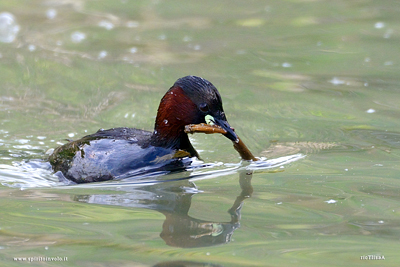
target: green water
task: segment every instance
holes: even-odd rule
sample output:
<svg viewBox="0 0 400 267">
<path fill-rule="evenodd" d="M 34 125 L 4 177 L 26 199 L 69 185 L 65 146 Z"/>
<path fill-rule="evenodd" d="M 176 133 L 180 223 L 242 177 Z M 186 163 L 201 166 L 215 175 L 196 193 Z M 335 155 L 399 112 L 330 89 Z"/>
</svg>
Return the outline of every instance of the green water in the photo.
<svg viewBox="0 0 400 267">
<path fill-rule="evenodd" d="M 31 266 L 397 266 L 400 261 L 400 166 L 399 41 L 400 25 L 398 1 L 300 1 L 156 1 L 15 0 L 0 2 L 0 12 L 12 14 L 0 16 L 0 266 L 23 266 L 33 257 L 60 257 L 58 262 L 33 260 Z M 45 152 L 65 142 L 66 138 L 74 139 L 103 128 L 125 126 L 152 130 L 160 98 L 176 79 L 186 75 L 202 76 L 212 82 L 220 91 L 229 122 L 254 154 L 269 159 L 272 166 L 263 167 L 241 163 L 229 140 L 217 135 L 193 135 L 192 140 L 204 162 L 213 163 L 210 167 L 161 177 L 166 180 L 183 179 L 179 181 L 150 184 L 130 182 L 66 187 L 39 161 L 46 158 Z"/>
</svg>

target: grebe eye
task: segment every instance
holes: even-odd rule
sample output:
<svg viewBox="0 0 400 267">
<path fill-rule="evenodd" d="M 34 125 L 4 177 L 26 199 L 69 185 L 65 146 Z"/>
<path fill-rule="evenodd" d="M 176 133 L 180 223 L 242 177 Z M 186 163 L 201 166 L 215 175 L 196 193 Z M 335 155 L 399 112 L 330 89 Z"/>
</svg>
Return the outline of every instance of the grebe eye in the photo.
<svg viewBox="0 0 400 267">
<path fill-rule="evenodd" d="M 199 109 L 203 112 L 208 112 L 209 110 L 209 108 L 207 104 L 206 103 L 202 103 L 199 105 Z"/>
</svg>

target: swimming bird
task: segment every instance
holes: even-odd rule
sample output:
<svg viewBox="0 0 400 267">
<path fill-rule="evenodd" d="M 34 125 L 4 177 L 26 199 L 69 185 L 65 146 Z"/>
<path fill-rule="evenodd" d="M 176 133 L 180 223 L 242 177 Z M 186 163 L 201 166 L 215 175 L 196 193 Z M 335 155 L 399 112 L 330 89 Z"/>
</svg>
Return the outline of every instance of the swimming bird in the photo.
<svg viewBox="0 0 400 267">
<path fill-rule="evenodd" d="M 153 132 L 132 128 L 114 128 L 106 130 L 101 129 L 93 134 L 85 136 L 78 140 L 71 141 L 55 149 L 49 158 L 53 170 L 62 174 L 67 179 L 76 183 L 82 183 L 97 182 L 115 179 L 119 179 L 151 173 L 176 171 L 185 169 L 192 162 L 184 159 L 200 156 L 192 145 L 185 130 L 185 125 L 205 123 L 209 125 L 218 126 L 224 130 L 224 136 L 234 142 L 238 142 L 239 138 L 229 124 L 224 113 L 221 96 L 215 86 L 210 82 L 200 77 L 192 76 L 187 76 L 177 80 L 161 99 L 156 118 Z"/>
</svg>

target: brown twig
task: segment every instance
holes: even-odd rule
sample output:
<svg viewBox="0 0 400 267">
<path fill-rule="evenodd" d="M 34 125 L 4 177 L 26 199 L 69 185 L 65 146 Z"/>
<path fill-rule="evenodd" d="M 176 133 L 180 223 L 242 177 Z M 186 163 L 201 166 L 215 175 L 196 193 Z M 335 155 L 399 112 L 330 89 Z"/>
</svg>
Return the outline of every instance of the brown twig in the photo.
<svg viewBox="0 0 400 267">
<path fill-rule="evenodd" d="M 197 133 L 213 134 L 214 133 L 226 134 L 227 133 L 224 129 L 219 126 L 215 125 L 210 125 L 202 123 L 203 124 L 194 124 L 186 125 L 185 128 L 185 132 L 190 134 Z M 240 155 L 242 159 L 246 160 L 250 160 L 257 161 L 258 159 L 253 156 L 253 155 L 247 147 L 239 137 L 238 138 L 238 142 L 233 142 L 233 145 L 235 149 Z"/>
<path fill-rule="evenodd" d="M 185 133 L 191 133 L 189 134 L 198 133 L 202 133 L 209 134 L 218 133 L 225 134 L 227 133 L 226 130 L 225 130 L 219 126 L 215 125 L 211 125 L 213 126 L 206 124 L 203 123 L 199 124 L 194 124 L 186 125 L 185 128 Z"/>
<path fill-rule="evenodd" d="M 255 157 L 253 155 L 251 152 L 239 137 L 238 138 L 238 142 L 233 142 L 233 145 L 236 151 L 240 154 L 241 158 L 245 160 L 250 160 L 257 161 L 259 160 Z"/>
</svg>

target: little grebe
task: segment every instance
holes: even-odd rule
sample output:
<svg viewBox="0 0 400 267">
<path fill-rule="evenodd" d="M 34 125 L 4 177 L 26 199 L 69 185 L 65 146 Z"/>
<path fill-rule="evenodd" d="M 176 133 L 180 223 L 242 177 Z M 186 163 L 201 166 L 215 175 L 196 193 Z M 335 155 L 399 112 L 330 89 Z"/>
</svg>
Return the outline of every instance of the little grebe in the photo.
<svg viewBox="0 0 400 267">
<path fill-rule="evenodd" d="M 77 183 L 95 182 L 146 174 L 151 172 L 183 170 L 189 163 L 184 163 L 182 159 L 186 157 L 198 157 L 198 154 L 191 144 L 185 130 L 185 125 L 205 123 L 219 126 L 226 131 L 225 136 L 234 142 L 238 142 L 238 137 L 227 121 L 222 105 L 221 96 L 213 84 L 202 78 L 194 76 L 187 76 L 177 80 L 173 86 L 166 93 L 161 100 L 156 118 L 154 132 L 130 128 L 115 128 L 107 130 L 100 130 L 94 134 L 88 135 L 78 140 L 70 142 L 55 149 L 49 160 L 55 172 L 59 171 L 68 179 Z"/>
</svg>

